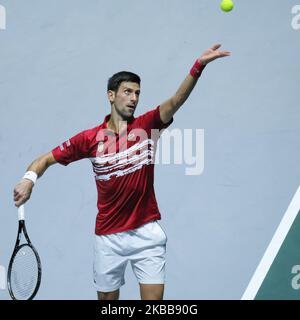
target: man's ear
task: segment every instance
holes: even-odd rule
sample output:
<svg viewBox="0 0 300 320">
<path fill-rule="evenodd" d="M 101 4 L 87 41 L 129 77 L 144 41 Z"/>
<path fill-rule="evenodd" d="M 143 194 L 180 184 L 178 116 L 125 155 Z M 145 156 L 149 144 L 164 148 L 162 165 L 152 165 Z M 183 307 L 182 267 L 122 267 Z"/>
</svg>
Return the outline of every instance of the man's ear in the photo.
<svg viewBox="0 0 300 320">
<path fill-rule="evenodd" d="M 112 90 L 108 90 L 107 94 L 108 96 L 109 101 L 112 103 L 114 102 L 115 96 L 115 92 Z"/>
</svg>

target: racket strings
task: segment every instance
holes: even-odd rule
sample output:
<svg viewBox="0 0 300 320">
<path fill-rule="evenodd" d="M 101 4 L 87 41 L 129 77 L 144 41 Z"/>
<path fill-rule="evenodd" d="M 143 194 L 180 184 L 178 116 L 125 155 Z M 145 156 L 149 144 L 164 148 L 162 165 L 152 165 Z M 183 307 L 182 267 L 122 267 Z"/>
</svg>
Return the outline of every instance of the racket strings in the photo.
<svg viewBox="0 0 300 320">
<path fill-rule="evenodd" d="M 38 284 L 38 277 L 39 273 L 37 257 L 31 247 L 27 245 L 20 247 L 15 256 L 12 264 L 11 275 L 11 289 L 14 295 L 17 300 L 26 300 L 30 298 L 34 292 L 36 287 Z"/>
</svg>

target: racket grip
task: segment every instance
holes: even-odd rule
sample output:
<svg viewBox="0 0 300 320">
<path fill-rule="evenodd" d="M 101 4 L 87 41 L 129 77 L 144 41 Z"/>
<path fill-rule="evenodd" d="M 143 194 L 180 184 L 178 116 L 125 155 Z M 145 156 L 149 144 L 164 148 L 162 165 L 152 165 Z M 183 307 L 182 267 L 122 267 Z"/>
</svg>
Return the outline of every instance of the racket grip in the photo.
<svg viewBox="0 0 300 320">
<path fill-rule="evenodd" d="M 21 205 L 18 209 L 18 217 L 19 221 L 21 220 L 25 220 L 25 218 L 24 205 Z"/>
</svg>

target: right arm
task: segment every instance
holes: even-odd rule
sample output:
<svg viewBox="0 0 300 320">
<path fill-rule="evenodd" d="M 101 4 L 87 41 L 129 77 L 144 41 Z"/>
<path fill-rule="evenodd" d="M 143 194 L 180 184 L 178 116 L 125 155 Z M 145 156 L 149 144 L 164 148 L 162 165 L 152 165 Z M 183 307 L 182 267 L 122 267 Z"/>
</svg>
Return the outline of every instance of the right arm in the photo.
<svg viewBox="0 0 300 320">
<path fill-rule="evenodd" d="M 19 207 L 21 205 L 25 203 L 30 197 L 34 184 L 31 180 L 27 179 L 21 179 L 21 181 L 15 186 L 14 191 L 14 196 L 15 206 Z M 48 167 L 56 163 L 57 162 L 54 157 L 52 153 L 53 152 L 48 152 L 48 153 L 39 157 L 31 163 L 29 167 L 28 166 L 27 171 L 32 171 L 36 173 L 38 177 L 41 177 L 44 173 Z"/>
</svg>

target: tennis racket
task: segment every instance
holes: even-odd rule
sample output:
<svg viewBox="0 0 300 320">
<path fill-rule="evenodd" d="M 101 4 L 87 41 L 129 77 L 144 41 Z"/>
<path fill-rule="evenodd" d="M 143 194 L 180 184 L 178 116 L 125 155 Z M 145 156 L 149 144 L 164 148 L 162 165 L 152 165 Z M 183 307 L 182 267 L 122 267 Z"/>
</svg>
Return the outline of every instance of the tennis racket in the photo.
<svg viewBox="0 0 300 320">
<path fill-rule="evenodd" d="M 18 209 L 18 215 L 19 223 L 17 239 L 11 259 L 9 264 L 7 281 L 8 285 L 8 288 L 11 298 L 15 300 L 29 300 L 33 299 L 38 291 L 41 281 L 41 264 L 39 256 L 36 250 L 33 246 L 26 231 L 24 205 L 21 205 Z M 25 238 L 25 243 L 21 244 L 22 234 Z"/>
</svg>

